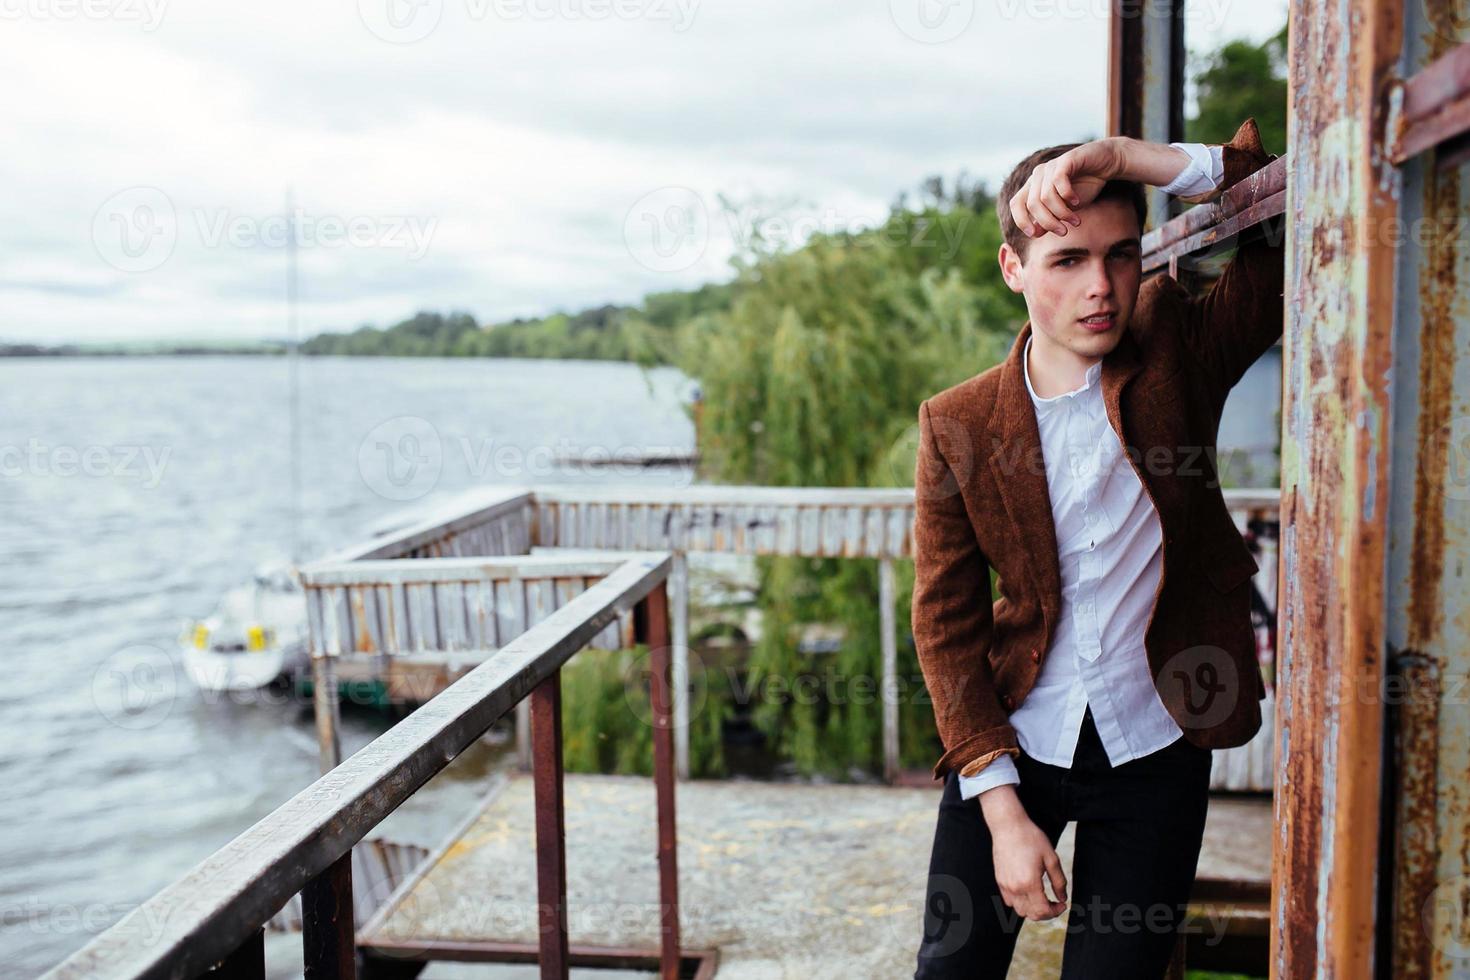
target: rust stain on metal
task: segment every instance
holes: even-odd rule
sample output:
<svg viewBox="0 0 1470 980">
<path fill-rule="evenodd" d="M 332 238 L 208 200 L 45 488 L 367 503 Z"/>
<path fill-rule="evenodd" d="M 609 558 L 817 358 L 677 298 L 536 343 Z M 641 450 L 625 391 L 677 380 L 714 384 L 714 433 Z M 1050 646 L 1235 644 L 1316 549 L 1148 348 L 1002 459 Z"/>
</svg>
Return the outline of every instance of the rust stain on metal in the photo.
<svg viewBox="0 0 1470 980">
<path fill-rule="evenodd" d="M 373 652 L 375 645 L 368 623 L 366 607 L 366 596 L 372 586 L 349 586 L 348 591 L 352 620 L 355 627 L 353 642 L 353 649 L 357 652 Z"/>
<path fill-rule="evenodd" d="M 1280 825 L 1273 856 L 1278 886 L 1273 897 L 1271 977 L 1329 976 L 1352 977 L 1373 975 L 1378 848 L 1347 843 L 1379 839 L 1382 716 L 1380 700 L 1360 694 L 1383 681 L 1386 589 L 1382 573 L 1387 552 L 1388 431 L 1396 249 L 1392 237 L 1379 233 L 1396 219 L 1398 177 L 1383 151 L 1386 103 L 1382 96 L 1400 53 L 1403 11 L 1365 0 L 1332 5 L 1321 0 L 1292 0 L 1288 49 L 1292 114 L 1288 222 L 1282 464 L 1283 514 L 1282 653 L 1276 807 Z"/>
<path fill-rule="evenodd" d="M 1440 667 L 1436 660 L 1418 651 L 1406 650 L 1395 656 L 1396 675 L 1410 694 L 1389 707 L 1394 717 L 1396 771 L 1394 905 L 1391 911 L 1394 923 L 1393 976 L 1408 979 L 1434 977 L 1433 961 L 1434 949 L 1421 919 L 1421 911 L 1434 890 L 1439 866 L 1436 829 L 1438 806 Z"/>
</svg>

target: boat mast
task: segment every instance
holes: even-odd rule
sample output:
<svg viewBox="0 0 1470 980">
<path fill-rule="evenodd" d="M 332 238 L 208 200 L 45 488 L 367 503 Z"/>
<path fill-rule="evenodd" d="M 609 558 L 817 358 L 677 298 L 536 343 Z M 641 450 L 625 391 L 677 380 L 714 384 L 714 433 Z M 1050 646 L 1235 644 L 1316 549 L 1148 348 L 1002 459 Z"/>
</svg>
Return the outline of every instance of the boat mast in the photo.
<svg viewBox="0 0 1470 980">
<path fill-rule="evenodd" d="M 290 446 L 291 524 L 291 562 L 294 567 L 302 561 L 301 498 L 301 422 L 300 415 L 298 289 L 297 252 L 297 231 L 293 191 L 288 187 L 286 195 L 287 226 L 288 230 L 287 247 L 288 266 L 287 270 L 288 366 Z"/>
</svg>

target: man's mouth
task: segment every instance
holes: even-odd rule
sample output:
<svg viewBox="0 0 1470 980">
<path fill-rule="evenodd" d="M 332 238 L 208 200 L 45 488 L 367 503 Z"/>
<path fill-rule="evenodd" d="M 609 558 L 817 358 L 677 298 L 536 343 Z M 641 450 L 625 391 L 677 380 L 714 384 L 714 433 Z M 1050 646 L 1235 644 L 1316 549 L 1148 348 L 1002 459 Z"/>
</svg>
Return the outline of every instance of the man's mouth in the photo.
<svg viewBox="0 0 1470 980">
<path fill-rule="evenodd" d="M 1090 315 L 1079 320 L 1087 329 L 1098 332 L 1102 332 L 1110 329 L 1115 325 L 1117 316 L 1115 311 Z"/>
</svg>

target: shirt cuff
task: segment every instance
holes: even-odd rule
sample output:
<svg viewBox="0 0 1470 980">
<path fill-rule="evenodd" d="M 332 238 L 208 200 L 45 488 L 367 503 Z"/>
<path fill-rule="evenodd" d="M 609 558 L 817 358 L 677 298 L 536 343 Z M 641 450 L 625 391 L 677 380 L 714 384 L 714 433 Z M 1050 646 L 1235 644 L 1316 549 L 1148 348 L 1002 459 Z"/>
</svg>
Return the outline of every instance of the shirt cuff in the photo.
<svg viewBox="0 0 1470 980">
<path fill-rule="evenodd" d="M 979 773 L 973 776 L 960 775 L 958 779 L 962 799 L 968 800 L 989 789 L 1008 784 L 1020 784 L 1019 774 L 1009 754 L 1001 754 L 984 767 Z"/>
<path fill-rule="evenodd" d="M 1176 196 L 1189 197 L 1210 192 L 1217 188 L 1223 178 L 1223 151 L 1220 146 L 1195 143 L 1174 142 L 1169 145 L 1185 151 L 1190 156 L 1190 161 L 1171 182 L 1160 188 L 1163 192 Z"/>
</svg>

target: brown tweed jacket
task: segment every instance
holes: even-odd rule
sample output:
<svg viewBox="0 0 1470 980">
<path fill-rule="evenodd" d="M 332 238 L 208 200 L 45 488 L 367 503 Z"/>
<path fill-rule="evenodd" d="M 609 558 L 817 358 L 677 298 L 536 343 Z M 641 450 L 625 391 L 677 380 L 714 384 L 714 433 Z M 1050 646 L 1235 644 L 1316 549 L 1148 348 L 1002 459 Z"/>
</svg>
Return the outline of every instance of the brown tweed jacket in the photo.
<svg viewBox="0 0 1470 980">
<path fill-rule="evenodd" d="M 1166 274 L 1145 281 L 1122 339 L 1103 361 L 1101 384 L 1108 417 L 1158 514 L 1163 535 L 1162 575 L 1145 635 L 1147 658 L 1162 702 L 1190 741 L 1200 747 L 1229 747 L 1246 743 L 1261 725 L 1260 700 L 1264 695 L 1249 616 L 1249 579 L 1258 567 L 1225 506 L 1215 467 L 1215 442 L 1225 397 L 1249 367 L 1282 336 L 1283 247 L 1278 234 L 1246 240 L 1210 291 L 1196 298 Z M 951 768 L 970 775 L 999 753 L 1020 751 L 1008 717 L 1032 689 L 1060 613 L 1060 569 L 1039 430 L 1022 374 L 1022 353 L 1031 329 L 1028 319 L 1002 363 L 926 399 L 919 407 L 920 440 L 915 483 L 913 634 L 944 750 L 933 769 L 938 780 Z M 1222 190 L 1274 159 L 1262 150 L 1254 121 L 1248 119 L 1225 147 Z M 991 603 L 990 567 L 997 571 L 999 599 Z"/>
</svg>

